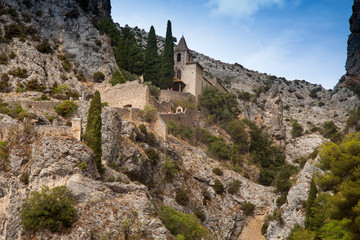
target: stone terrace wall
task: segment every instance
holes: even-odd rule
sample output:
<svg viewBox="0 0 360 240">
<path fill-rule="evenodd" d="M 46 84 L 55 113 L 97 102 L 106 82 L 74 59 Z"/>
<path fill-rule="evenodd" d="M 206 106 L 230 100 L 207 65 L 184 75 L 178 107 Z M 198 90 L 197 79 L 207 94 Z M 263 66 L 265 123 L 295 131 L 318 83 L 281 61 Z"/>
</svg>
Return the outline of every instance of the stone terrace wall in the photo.
<svg viewBox="0 0 360 240">
<path fill-rule="evenodd" d="M 195 97 L 191 93 L 183 92 L 179 92 L 167 90 L 161 90 L 161 95 L 160 93 L 159 100 L 160 102 L 163 101 L 167 102 L 179 100 L 181 101 L 185 101 L 189 99 L 189 98 L 195 101 Z"/>
<path fill-rule="evenodd" d="M 178 124 L 181 124 L 186 125 L 195 128 L 203 127 L 201 126 L 199 126 L 201 114 L 197 111 L 187 111 L 186 113 L 182 113 L 164 114 L 160 114 L 160 116 L 163 120 L 164 122 L 168 122 L 171 120 L 172 120 Z"/>
<path fill-rule="evenodd" d="M 54 108 L 57 105 L 62 101 L 22 101 L 20 102 L 16 102 L 19 103 L 23 107 L 21 108 L 27 109 L 31 108 L 40 109 L 44 111 L 53 112 L 55 111 Z M 7 103 L 15 103 L 15 101 L 10 101 Z"/>
<path fill-rule="evenodd" d="M 139 84 L 138 81 L 131 81 L 133 82 L 128 82 L 124 84 L 118 84 L 115 86 L 108 85 L 105 87 L 99 89 L 101 96 L 103 102 L 107 102 L 111 107 L 122 108 L 126 106 L 130 106 L 133 108 L 137 108 L 141 109 L 145 107 L 144 106 L 149 104 L 149 90 L 148 86 L 143 84 Z"/>
</svg>

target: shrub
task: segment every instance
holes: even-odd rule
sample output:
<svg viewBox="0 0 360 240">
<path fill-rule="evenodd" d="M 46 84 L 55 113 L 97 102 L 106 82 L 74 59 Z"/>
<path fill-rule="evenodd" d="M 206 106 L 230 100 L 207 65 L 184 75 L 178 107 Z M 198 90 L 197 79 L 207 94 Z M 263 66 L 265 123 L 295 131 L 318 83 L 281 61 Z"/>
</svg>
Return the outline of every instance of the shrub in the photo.
<svg viewBox="0 0 360 240">
<path fill-rule="evenodd" d="M 76 79 L 77 77 L 78 81 L 85 82 L 87 81 L 85 74 L 81 71 L 79 71 L 77 75 L 76 73 Z"/>
<path fill-rule="evenodd" d="M 66 13 L 65 16 L 71 18 L 77 18 L 79 15 L 79 10 L 77 8 L 73 8 L 73 9 Z"/>
<path fill-rule="evenodd" d="M 194 212 L 195 214 L 202 222 L 206 220 L 206 217 L 204 213 L 201 209 L 196 208 Z"/>
<path fill-rule="evenodd" d="M 101 112 L 102 112 L 101 97 L 99 91 L 95 91 L 93 99 L 91 101 L 90 106 L 88 112 L 87 123 L 85 133 L 83 138 L 87 146 L 92 149 L 95 155 L 95 161 L 97 169 L 100 173 L 104 173 L 104 169 L 101 162 L 102 152 L 102 135 L 101 131 L 102 127 L 102 123 Z"/>
<path fill-rule="evenodd" d="M 234 180 L 230 185 L 228 189 L 227 188 L 228 193 L 233 194 L 235 194 L 238 190 L 240 188 L 241 182 L 238 180 Z"/>
<path fill-rule="evenodd" d="M 0 141 L 0 170 L 4 171 L 8 171 L 9 169 L 8 163 L 7 161 L 8 159 L 9 149 L 7 145 L 9 143 L 6 141 Z"/>
<path fill-rule="evenodd" d="M 154 164 L 159 158 L 159 156 L 155 149 L 151 147 L 150 147 L 146 149 L 145 152 L 147 155 L 149 159 L 150 163 Z"/>
<path fill-rule="evenodd" d="M 104 81 L 105 80 L 105 76 L 102 72 L 98 71 L 99 72 L 95 72 L 93 75 L 93 78 L 95 82 L 99 82 L 100 83 Z"/>
<path fill-rule="evenodd" d="M 113 85 L 111 86 L 115 86 L 117 84 L 122 84 L 126 82 L 126 80 L 122 74 L 119 70 L 115 70 L 117 71 L 113 72 L 112 77 L 110 81 L 110 83 Z"/>
<path fill-rule="evenodd" d="M 193 214 L 183 214 L 168 206 L 164 205 L 160 206 L 159 215 L 166 228 L 175 236 L 177 235 L 181 235 L 185 238 L 182 239 L 192 239 L 196 240 L 205 239 L 209 239 L 209 233 L 207 229 L 198 224 Z"/>
<path fill-rule="evenodd" d="M 0 64 L 5 65 L 9 64 L 8 63 L 8 58 L 6 54 L 7 53 L 1 53 L 0 56 Z"/>
<path fill-rule="evenodd" d="M 33 79 L 29 81 L 26 85 L 26 90 L 31 91 L 35 91 L 42 92 L 45 88 L 45 87 L 39 84 L 37 80 L 38 79 Z"/>
<path fill-rule="evenodd" d="M 75 110 L 78 106 L 74 101 L 66 100 L 64 100 L 64 101 L 54 107 L 55 110 L 59 115 L 64 116 L 68 116 L 75 111 Z"/>
<path fill-rule="evenodd" d="M 72 66 L 70 60 L 70 56 L 66 55 L 58 55 L 58 59 L 60 60 L 65 71 L 69 71 L 70 70 Z"/>
<path fill-rule="evenodd" d="M 46 94 L 42 94 L 41 97 L 33 99 L 36 101 L 46 101 L 51 100 Z"/>
<path fill-rule="evenodd" d="M 250 102 L 252 97 L 254 96 L 254 95 L 248 92 L 242 92 L 238 93 L 238 99 L 240 99 L 244 101 Z"/>
<path fill-rule="evenodd" d="M 182 189 L 178 189 L 177 188 L 176 193 L 175 199 L 177 203 L 184 206 L 188 204 L 189 200 L 189 198 L 187 194 L 187 191 L 186 191 Z"/>
<path fill-rule="evenodd" d="M 154 106 L 150 105 L 145 105 L 143 110 L 141 112 L 141 116 L 145 121 L 150 122 L 157 119 L 157 110 Z"/>
<path fill-rule="evenodd" d="M 169 180 L 172 180 L 174 176 L 178 173 L 179 169 L 179 167 L 176 161 L 172 160 L 168 157 L 167 157 L 164 164 L 165 174 L 165 178 Z"/>
<path fill-rule="evenodd" d="M 224 187 L 220 180 L 216 179 L 215 182 L 214 186 L 213 187 L 214 189 L 217 194 L 222 194 L 224 191 Z"/>
<path fill-rule="evenodd" d="M 322 88 L 321 87 L 317 87 L 317 88 L 312 89 L 310 92 L 309 96 L 314 99 L 318 98 L 317 93 L 318 92 L 322 90 Z"/>
<path fill-rule="evenodd" d="M 156 98 L 157 100 L 159 96 L 160 96 L 161 92 L 159 88 L 153 85 L 149 85 L 149 90 L 150 94 Z"/>
<path fill-rule="evenodd" d="M 173 122 L 175 121 L 171 119 L 168 123 L 167 121 L 168 132 L 171 133 L 171 134 L 176 132 L 177 126 L 175 122 Z"/>
<path fill-rule="evenodd" d="M 326 104 L 323 102 L 319 102 L 318 105 L 320 107 L 324 106 Z"/>
<path fill-rule="evenodd" d="M 275 191 L 278 193 L 287 193 L 289 190 L 291 186 L 291 181 L 289 181 L 289 178 L 298 172 L 298 168 L 295 166 L 288 164 L 284 164 L 279 170 L 275 177 L 274 181 Z"/>
<path fill-rule="evenodd" d="M 12 70 L 11 69 L 8 73 L 13 76 L 15 77 L 24 78 L 24 79 L 28 77 L 28 74 L 26 69 L 23 69 L 19 67 L 16 69 Z"/>
<path fill-rule="evenodd" d="M 20 181 L 26 185 L 30 184 L 29 183 L 29 176 L 27 171 L 23 173 L 20 178 Z"/>
<path fill-rule="evenodd" d="M 241 210 L 247 215 L 252 215 L 254 211 L 255 207 L 255 205 L 250 202 L 248 202 L 244 203 L 241 207 Z"/>
<path fill-rule="evenodd" d="M 298 137 L 302 135 L 303 133 L 303 126 L 300 124 L 299 124 L 297 120 L 293 120 L 292 125 L 292 132 L 291 132 L 293 137 Z"/>
<path fill-rule="evenodd" d="M 39 52 L 47 54 L 50 54 L 54 52 L 52 48 L 51 47 L 51 46 L 48 41 L 44 40 L 40 43 L 40 44 L 36 46 L 36 48 Z"/>
<path fill-rule="evenodd" d="M 101 40 L 97 39 L 96 38 L 95 43 L 97 46 L 101 46 L 102 44 Z"/>
<path fill-rule="evenodd" d="M 50 190 L 47 186 L 43 186 L 40 192 L 34 191 L 30 192 L 29 196 L 25 199 L 20 211 L 21 224 L 25 230 L 35 232 L 46 228 L 53 232 L 58 232 L 65 228 L 71 227 L 74 222 L 77 215 L 75 207 L 76 202 L 70 190 L 65 186 L 56 187 Z"/>
<path fill-rule="evenodd" d="M 338 128 L 333 121 L 327 121 L 326 123 L 325 121 L 321 130 L 321 134 L 322 133 L 324 137 L 329 138 L 331 141 L 336 142 L 340 141 L 341 137 L 341 135 L 338 131 Z"/>
<path fill-rule="evenodd" d="M 211 170 L 213 171 L 212 172 L 217 175 L 220 176 L 224 175 L 223 174 L 222 170 L 219 168 L 215 168 Z"/>
<path fill-rule="evenodd" d="M 22 29 L 21 29 L 20 25 L 13 23 L 12 24 L 6 25 L 4 26 L 5 34 L 5 38 L 10 40 L 15 37 L 20 37 L 22 34 Z"/>
</svg>

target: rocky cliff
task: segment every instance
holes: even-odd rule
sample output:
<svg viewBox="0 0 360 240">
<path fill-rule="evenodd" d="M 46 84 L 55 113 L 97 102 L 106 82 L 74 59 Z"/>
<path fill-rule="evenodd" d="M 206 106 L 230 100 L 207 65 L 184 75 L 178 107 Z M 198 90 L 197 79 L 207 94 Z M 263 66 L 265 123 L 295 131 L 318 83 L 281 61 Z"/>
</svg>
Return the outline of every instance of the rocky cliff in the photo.
<svg viewBox="0 0 360 240">
<path fill-rule="evenodd" d="M 318 170 L 313 163 L 317 153 L 313 151 L 330 138 L 324 131 L 324 124 L 331 122 L 338 133 L 344 131 L 349 113 L 359 102 L 358 98 L 340 82 L 333 90 L 327 90 L 318 85 L 301 80 L 292 81 L 247 69 L 239 64 L 227 64 L 193 51 L 194 59 L 204 67 L 205 77 L 216 79 L 228 88 L 235 96 L 240 112 L 238 118 L 250 120 L 284 150 L 286 162 L 299 167 L 299 172 L 289 180 L 292 184 L 287 196 L 274 193 L 274 187 L 258 185 L 260 167 L 246 160 L 241 169 L 236 169 L 227 161 L 221 161 L 213 157 L 202 143 L 197 144 L 170 133 L 167 141 L 153 134 L 155 128 L 139 116 L 140 111 L 106 106 L 102 113 L 102 141 L 104 173 L 100 174 L 96 169 L 93 152 L 81 141 L 72 136 L 71 120 L 75 117 L 82 120 L 83 131 L 86 125 L 89 102 L 82 99 L 76 102 L 79 106 L 75 112 L 65 117 L 57 114 L 53 107 L 62 101 L 54 98 L 77 98 L 83 91 L 90 97 L 95 89 L 100 89 L 109 81 L 113 71 L 117 68 L 110 39 L 98 31 L 93 22 L 110 17 L 110 0 L 22 1 L 3 0 L 0 4 L 0 73 L 1 77 L 0 86 L 0 142 L 6 145 L 6 157 L 0 156 L 0 239 L 114 239 L 123 238 L 127 228 L 131 236 L 138 239 L 175 239 L 162 221 L 159 212 L 160 205 L 168 205 L 180 212 L 197 215 L 197 222 L 208 229 L 212 239 L 285 239 L 295 224 L 304 225 L 305 208 L 312 172 Z M 19 211 L 23 201 L 31 191 L 40 190 L 43 185 L 51 187 L 66 185 L 75 197 L 78 216 L 72 228 L 60 233 L 45 231 L 30 233 L 23 231 L 20 222 Z M 175 115 L 174 119 L 204 128 L 231 145 L 231 137 L 220 125 L 210 124 L 206 114 L 189 108 L 186 113 Z M 354 13 L 350 21 L 352 34 L 349 39 L 347 68 L 349 76 L 357 76 L 358 27 L 357 20 L 360 7 L 357 0 L 354 4 Z M 12 109 L 24 109 L 31 120 L 27 121 L 15 114 L 4 111 L 5 107 Z M 97 70 L 103 72 L 105 76 L 103 83 L 96 83 L 92 77 Z M 135 28 L 137 40 L 144 45 L 147 33 Z M 62 83 L 71 87 L 64 94 L 61 89 L 54 94 L 54 88 Z M 293 133 L 294 121 L 302 126 L 302 133 L 297 135 Z M 215 189 L 218 181 L 222 183 L 224 192 L 220 193 Z M 173 169 L 172 177 L 167 176 L 169 161 Z M 254 205 L 253 213 L 245 210 L 249 203 Z M 50 93 L 52 97 L 39 102 L 43 95 Z M 235 192 L 230 190 L 235 181 L 239 185 Z M 163 46 L 163 38 L 159 38 L 158 47 Z M 154 150 L 156 154 L 148 154 Z"/>
</svg>

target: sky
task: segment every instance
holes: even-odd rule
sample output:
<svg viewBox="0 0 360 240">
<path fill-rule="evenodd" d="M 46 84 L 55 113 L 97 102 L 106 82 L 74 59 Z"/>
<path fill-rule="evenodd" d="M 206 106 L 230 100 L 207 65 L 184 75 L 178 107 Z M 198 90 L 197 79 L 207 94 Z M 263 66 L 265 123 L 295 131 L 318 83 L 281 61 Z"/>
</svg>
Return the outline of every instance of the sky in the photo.
<svg viewBox="0 0 360 240">
<path fill-rule="evenodd" d="M 179 41 L 183 34 L 189 48 L 203 54 L 226 63 L 238 63 L 249 69 L 278 76 L 291 80 L 305 80 L 312 83 L 320 84 L 327 89 L 332 89 L 345 72 L 345 66 L 347 50 L 347 40 L 350 33 L 349 28 L 349 18 L 351 17 L 353 0 L 150 0 L 111 0 L 112 6 L 112 19 L 123 27 L 126 23 L 131 27 L 137 26 L 141 29 L 149 30 L 153 24 L 157 35 L 165 36 L 167 20 L 172 21 L 172 33 Z"/>
</svg>

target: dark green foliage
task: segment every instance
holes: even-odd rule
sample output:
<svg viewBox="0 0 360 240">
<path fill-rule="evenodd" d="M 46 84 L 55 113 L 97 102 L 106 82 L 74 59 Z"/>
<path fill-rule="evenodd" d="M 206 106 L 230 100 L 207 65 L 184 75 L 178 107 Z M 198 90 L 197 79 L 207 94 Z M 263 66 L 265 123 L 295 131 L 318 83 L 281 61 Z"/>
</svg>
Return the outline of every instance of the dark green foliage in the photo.
<svg viewBox="0 0 360 240">
<path fill-rule="evenodd" d="M 330 231 L 330 226 L 335 225 L 335 223 L 342 224 L 344 223 L 344 229 L 349 230 L 355 239 L 359 239 L 360 235 L 360 212 L 359 208 L 360 204 L 360 176 L 359 172 L 360 168 L 360 162 L 359 158 L 360 148 L 360 133 L 355 134 L 351 134 L 346 138 L 341 141 L 338 145 L 332 142 L 327 143 L 323 146 L 319 155 L 320 157 L 320 166 L 323 170 L 327 170 L 325 174 L 317 181 L 320 187 L 325 190 L 333 190 L 334 195 L 327 201 L 330 203 L 326 212 L 331 221 L 323 227 L 327 233 Z"/>
<path fill-rule="evenodd" d="M 189 200 L 189 198 L 187 194 L 187 191 L 183 189 L 178 189 L 177 188 L 176 193 L 175 199 L 177 203 L 184 206 L 188 204 Z"/>
<path fill-rule="evenodd" d="M 46 94 L 42 94 L 41 97 L 33 99 L 36 101 L 46 101 L 51 100 Z"/>
<path fill-rule="evenodd" d="M 36 48 L 39 52 L 47 54 L 50 54 L 54 52 L 52 48 L 51 47 L 51 46 L 48 41 L 44 40 L 40 43 L 40 44 L 36 46 Z"/>
<path fill-rule="evenodd" d="M 325 103 L 323 102 L 319 102 L 318 105 L 320 107 L 325 106 Z"/>
<path fill-rule="evenodd" d="M 199 218 L 202 222 L 206 220 L 206 217 L 203 211 L 198 208 L 196 208 L 194 212 L 197 218 Z"/>
<path fill-rule="evenodd" d="M 90 104 L 89 112 L 88 113 L 86 129 L 85 133 L 83 137 L 85 142 L 90 149 L 92 149 L 95 155 L 95 161 L 97 168 L 97 170 L 101 173 L 105 172 L 101 162 L 102 152 L 102 136 L 101 132 L 102 124 L 101 112 L 102 110 L 101 97 L 99 91 L 96 91 L 92 100 Z"/>
<path fill-rule="evenodd" d="M 154 106 L 150 105 L 145 105 L 143 110 L 141 112 L 141 116 L 145 121 L 150 122 L 157 119 L 157 110 Z"/>
<path fill-rule="evenodd" d="M 298 225 L 296 225 L 292 230 L 288 238 L 286 239 L 291 240 L 315 240 L 316 234 L 314 232 L 307 230 L 309 229 L 304 229 Z"/>
<path fill-rule="evenodd" d="M 150 94 L 156 98 L 157 100 L 159 96 L 160 96 L 161 92 L 159 88 L 153 85 L 149 85 L 149 90 Z"/>
<path fill-rule="evenodd" d="M 359 235 L 353 235 L 351 229 L 350 225 L 351 227 L 352 222 L 350 219 L 344 218 L 341 220 L 332 220 L 323 226 L 320 230 L 322 239 L 331 240 L 342 240 L 359 239 Z"/>
<path fill-rule="evenodd" d="M 159 80 L 160 74 L 159 76 L 160 59 L 158 55 L 157 48 L 157 42 L 156 37 L 155 30 L 153 26 L 151 26 L 148 37 L 147 47 L 146 48 L 144 62 L 144 81 L 148 82 L 152 82 L 153 85 L 158 86 L 159 86 Z"/>
<path fill-rule="evenodd" d="M 317 93 L 323 89 L 321 87 L 317 87 L 317 88 L 312 89 L 310 92 L 309 96 L 314 99 L 318 98 Z"/>
<path fill-rule="evenodd" d="M 111 38 L 111 45 L 113 46 L 117 46 L 119 43 L 121 34 L 120 33 L 115 24 L 110 18 L 105 18 L 101 20 L 94 22 L 95 27 L 98 29 L 101 35 L 105 34 L 109 37 Z"/>
<path fill-rule="evenodd" d="M 23 33 L 21 28 L 22 27 L 17 24 L 14 23 L 7 25 L 4 26 L 5 34 L 5 38 L 10 40 L 15 37 L 19 37 L 22 36 Z"/>
<path fill-rule="evenodd" d="M 223 174 L 222 170 L 219 168 L 216 168 L 212 169 L 212 171 L 215 175 L 222 176 Z"/>
<path fill-rule="evenodd" d="M 298 172 L 298 168 L 295 166 L 289 164 L 285 164 L 281 166 L 278 172 L 275 177 L 274 181 L 275 191 L 278 193 L 286 193 L 285 196 L 289 190 L 291 186 L 291 181 L 289 181 L 290 177 L 297 173 Z"/>
<path fill-rule="evenodd" d="M 214 87 L 206 86 L 204 89 L 203 93 L 199 98 L 199 102 L 200 106 L 208 110 L 212 117 L 214 122 L 220 122 L 218 121 L 228 122 L 234 118 L 239 112 L 237 106 L 236 95 L 224 93 Z"/>
<path fill-rule="evenodd" d="M 177 173 L 179 172 L 179 167 L 177 162 L 173 160 L 169 159 L 171 158 L 166 158 L 164 165 L 165 174 L 165 178 L 168 180 L 172 180 Z"/>
<path fill-rule="evenodd" d="M 57 113 L 62 116 L 68 116 L 76 110 L 78 106 L 74 101 L 66 100 L 64 100 L 64 101 L 55 106 L 54 108 Z"/>
<path fill-rule="evenodd" d="M 313 216 L 312 210 L 314 203 L 315 200 L 317 195 L 317 188 L 315 183 L 314 174 L 313 176 L 310 183 L 310 188 L 308 198 L 307 197 L 306 210 L 305 227 L 310 227 L 310 220 Z"/>
<path fill-rule="evenodd" d="M 164 205 L 160 206 L 159 215 L 162 221 L 168 230 L 175 236 L 180 234 L 184 236 L 186 240 L 192 240 L 209 239 L 209 233 L 207 229 L 198 224 L 193 214 L 183 214 L 168 206 Z"/>
<path fill-rule="evenodd" d="M 0 64 L 5 65 L 9 64 L 8 63 L 8 58 L 6 54 L 7 53 L 1 53 L 0 56 Z"/>
<path fill-rule="evenodd" d="M 154 148 L 150 147 L 146 149 L 145 152 L 147 155 L 149 159 L 150 163 L 155 164 L 159 158 L 159 155 Z"/>
<path fill-rule="evenodd" d="M 216 193 L 218 194 L 222 194 L 224 191 L 225 190 L 223 185 L 219 179 L 217 179 L 216 178 L 215 183 L 213 187 Z"/>
<path fill-rule="evenodd" d="M 1 75 L 0 84 L 0 92 L 8 92 L 9 90 L 9 85 L 10 87 L 9 82 L 10 78 L 9 78 L 8 74 L 4 73 Z"/>
<path fill-rule="evenodd" d="M 165 40 L 164 51 L 162 57 L 161 67 L 160 74 L 160 80 L 159 85 L 161 89 L 165 89 L 172 88 L 173 84 L 174 68 L 174 45 L 170 19 L 167 23 L 166 39 Z"/>
<path fill-rule="evenodd" d="M 254 96 L 254 95 L 248 92 L 239 92 L 238 95 L 238 99 L 248 102 L 250 102 L 252 97 Z"/>
<path fill-rule="evenodd" d="M 346 125 L 345 132 L 347 132 L 350 130 L 348 129 L 354 128 L 358 133 L 360 130 L 360 106 L 358 107 L 357 107 L 351 111 L 350 110 L 349 117 L 347 120 Z M 360 90 L 360 88 L 358 89 Z M 360 93 L 360 91 L 358 92 Z"/>
<path fill-rule="evenodd" d="M 268 186 L 272 184 L 277 173 L 279 169 L 285 162 L 284 155 L 282 148 L 274 146 L 272 141 L 269 135 L 261 131 L 256 125 L 256 124 L 245 119 L 244 122 L 250 129 L 250 144 L 249 151 L 253 162 L 260 165 L 260 177 L 259 182 L 264 185 Z"/>
<path fill-rule="evenodd" d="M 117 84 L 122 84 L 126 82 L 125 78 L 124 77 L 120 71 L 116 69 L 114 73 L 113 71 L 112 77 L 110 81 L 110 83 L 113 85 L 111 86 L 115 86 Z"/>
<path fill-rule="evenodd" d="M 11 70 L 8 72 L 9 74 L 15 77 L 17 77 L 25 79 L 28 77 L 28 73 L 26 69 L 23 69 L 19 67 L 18 68 Z"/>
<path fill-rule="evenodd" d="M 70 60 L 70 56 L 66 55 L 58 55 L 58 59 L 60 60 L 65 71 L 67 71 L 71 70 L 72 65 L 71 64 Z"/>
<path fill-rule="evenodd" d="M 0 141 L 0 170 L 2 171 L 6 171 L 10 170 L 9 166 L 8 165 L 8 161 L 7 163 L 9 153 L 8 142 L 6 141 Z M 1 109 L 1 104 L 0 107 Z"/>
<path fill-rule="evenodd" d="M 77 0 L 75 1 L 79 2 L 81 8 L 85 11 L 87 11 L 88 6 L 89 2 L 89 0 Z"/>
<path fill-rule="evenodd" d="M 225 159 L 223 160 L 229 159 L 230 151 L 228 146 L 222 138 L 212 135 L 211 133 L 204 129 L 200 129 L 200 138 L 201 142 L 206 144 L 211 155 L 220 159 Z"/>
<path fill-rule="evenodd" d="M 241 209 L 246 215 L 252 215 L 255 209 L 255 205 L 250 202 L 245 202 L 247 203 L 242 204 Z"/>
<path fill-rule="evenodd" d="M 23 173 L 20 178 L 20 181 L 26 185 L 30 184 L 29 183 L 29 176 L 27 171 Z"/>
<path fill-rule="evenodd" d="M 58 232 L 65 228 L 70 228 L 75 221 L 77 214 L 76 210 L 74 207 L 76 203 L 74 198 L 66 186 L 62 186 L 56 187 L 50 190 L 47 186 L 43 186 L 40 192 L 35 191 L 31 192 L 22 205 L 20 212 L 21 223 L 24 229 L 28 231 L 35 232 L 46 228 L 53 232 Z"/>
<path fill-rule="evenodd" d="M 45 87 L 44 86 L 39 84 L 37 80 L 38 79 L 33 79 L 29 81 L 26 85 L 26 90 L 31 91 L 36 91 L 40 92 L 44 91 Z"/>
<path fill-rule="evenodd" d="M 332 141 L 336 143 L 336 142 L 340 141 L 341 137 L 341 135 L 338 131 L 338 129 L 334 122 L 332 121 L 327 121 L 326 123 L 325 121 L 321 130 L 321 134 L 322 133 L 324 137 L 328 138 Z"/>
<path fill-rule="evenodd" d="M 301 124 L 300 125 L 296 119 L 294 121 L 293 119 L 292 126 L 292 132 L 291 132 L 293 137 L 297 137 L 302 136 L 303 132 L 303 126 Z"/>
<path fill-rule="evenodd" d="M 233 120 L 229 122 L 226 128 L 227 132 L 229 133 L 233 140 L 234 144 L 232 148 L 232 155 L 233 159 L 234 157 L 238 158 L 240 154 L 244 154 L 249 151 L 248 140 L 248 135 L 245 130 L 245 126 L 243 122 L 237 119 L 233 119 Z"/>
<path fill-rule="evenodd" d="M 235 194 L 238 190 L 240 188 L 241 182 L 238 180 L 234 180 L 230 185 L 228 189 L 227 188 L 228 193 L 233 194 Z"/>
<path fill-rule="evenodd" d="M 103 73 L 99 71 L 97 73 L 96 71 L 93 75 L 93 77 L 94 81 L 100 83 L 104 81 L 105 80 L 105 76 L 104 73 Z"/>
</svg>

